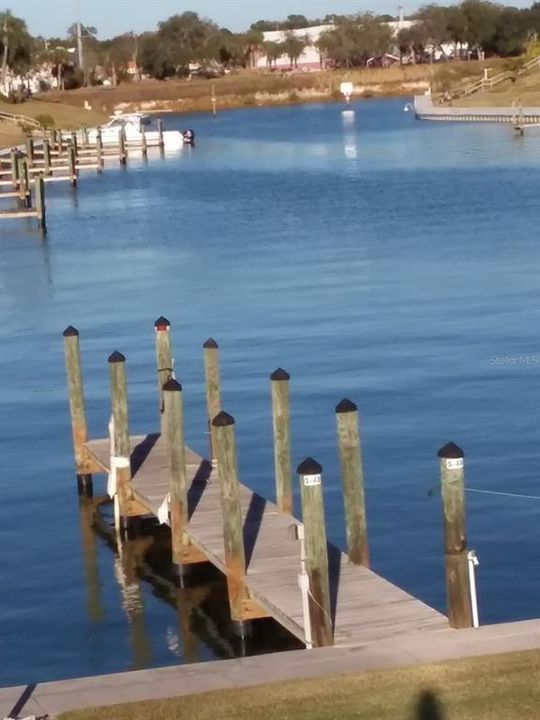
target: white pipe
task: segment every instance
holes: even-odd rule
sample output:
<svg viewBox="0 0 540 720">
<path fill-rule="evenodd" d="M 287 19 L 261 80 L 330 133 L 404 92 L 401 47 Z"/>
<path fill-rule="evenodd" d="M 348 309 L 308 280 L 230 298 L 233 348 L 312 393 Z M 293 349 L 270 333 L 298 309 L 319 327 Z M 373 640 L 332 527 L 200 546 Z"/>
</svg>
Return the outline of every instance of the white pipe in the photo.
<svg viewBox="0 0 540 720">
<path fill-rule="evenodd" d="M 468 561 L 469 579 L 471 604 L 473 627 L 478 628 L 479 626 L 478 601 L 477 594 L 475 572 L 475 566 L 479 565 L 478 559 L 474 550 L 470 550 L 467 557 Z"/>
<path fill-rule="evenodd" d="M 313 649 L 313 644 L 311 630 L 311 625 L 309 601 L 309 578 L 306 567 L 306 561 L 304 525 L 297 525 L 297 536 L 300 541 L 301 561 L 301 571 L 298 577 L 298 583 L 301 590 L 304 627 L 306 648 Z"/>
</svg>

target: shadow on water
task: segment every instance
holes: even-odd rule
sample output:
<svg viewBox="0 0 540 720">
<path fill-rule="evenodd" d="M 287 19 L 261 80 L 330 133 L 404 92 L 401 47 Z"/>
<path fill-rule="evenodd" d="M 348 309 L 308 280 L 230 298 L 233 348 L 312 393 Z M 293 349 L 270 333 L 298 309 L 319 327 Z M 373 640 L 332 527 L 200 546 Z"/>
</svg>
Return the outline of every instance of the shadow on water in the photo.
<svg viewBox="0 0 540 720">
<path fill-rule="evenodd" d="M 236 626 L 230 619 L 225 577 L 209 563 L 202 563 L 188 567 L 184 578 L 185 587 L 179 589 L 176 571 L 171 562 L 170 528 L 158 524 L 154 519 L 143 520 L 139 528 L 138 536 L 117 546 L 112 517 L 112 505 L 106 498 L 80 499 L 80 520 L 84 567 L 87 587 L 87 611 L 92 624 L 105 621 L 97 555 L 99 538 L 114 552 L 114 573 L 120 591 L 122 607 L 126 617 L 132 657 L 130 669 L 140 669 L 152 666 L 156 654 L 151 645 L 160 641 L 155 635 L 150 636 L 145 620 L 143 583 L 149 586 L 153 595 L 173 608 L 176 621 L 167 632 L 166 645 L 180 663 L 199 662 L 209 658 L 205 648 L 210 648 L 214 657 L 223 659 L 300 648 L 304 646 L 272 619 L 262 619 L 251 623 L 246 637 L 238 635 Z M 208 467 L 201 467 L 201 478 L 208 472 Z"/>
<path fill-rule="evenodd" d="M 445 720 L 445 714 L 442 704 L 435 693 L 431 690 L 427 690 L 422 692 L 418 700 L 414 716 L 414 720 Z"/>
</svg>

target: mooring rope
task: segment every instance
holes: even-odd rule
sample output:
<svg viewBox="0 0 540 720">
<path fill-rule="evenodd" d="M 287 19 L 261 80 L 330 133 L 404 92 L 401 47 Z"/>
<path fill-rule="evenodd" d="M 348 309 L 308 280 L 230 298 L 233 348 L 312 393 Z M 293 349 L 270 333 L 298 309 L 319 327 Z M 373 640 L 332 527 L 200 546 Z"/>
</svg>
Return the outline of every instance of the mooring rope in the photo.
<svg viewBox="0 0 540 720">
<path fill-rule="evenodd" d="M 540 500 L 540 496 L 536 496 L 523 494 L 513 493 L 501 491 L 489 490 L 485 490 L 473 488 L 464 488 L 468 492 L 473 492 L 485 494 L 510 497 L 527 499 Z"/>
</svg>

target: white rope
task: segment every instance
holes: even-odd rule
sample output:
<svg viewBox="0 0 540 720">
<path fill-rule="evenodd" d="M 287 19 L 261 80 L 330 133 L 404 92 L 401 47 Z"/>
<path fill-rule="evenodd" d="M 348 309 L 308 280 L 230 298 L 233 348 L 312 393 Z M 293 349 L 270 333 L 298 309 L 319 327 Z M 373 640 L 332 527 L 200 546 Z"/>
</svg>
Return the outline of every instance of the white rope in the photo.
<svg viewBox="0 0 540 720">
<path fill-rule="evenodd" d="M 540 500 L 540 496 L 527 495 L 523 494 L 505 492 L 503 491 L 485 490 L 473 488 L 464 488 L 468 492 L 474 492 L 482 494 L 501 496 L 527 499 Z"/>
</svg>

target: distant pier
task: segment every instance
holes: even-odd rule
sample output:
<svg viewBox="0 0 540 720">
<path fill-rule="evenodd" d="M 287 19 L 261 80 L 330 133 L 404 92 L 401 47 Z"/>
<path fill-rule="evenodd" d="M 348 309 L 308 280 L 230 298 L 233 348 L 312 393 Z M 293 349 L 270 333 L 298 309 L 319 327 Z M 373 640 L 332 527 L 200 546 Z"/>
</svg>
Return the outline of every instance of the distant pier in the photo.
<svg viewBox="0 0 540 720">
<path fill-rule="evenodd" d="M 519 106 L 509 107 L 481 107 L 473 108 L 444 105 L 435 105 L 431 95 L 414 96 L 414 109 L 415 117 L 420 120 L 455 122 L 512 123 L 515 127 L 536 125 L 540 124 L 540 107 L 523 107 Z"/>
</svg>

